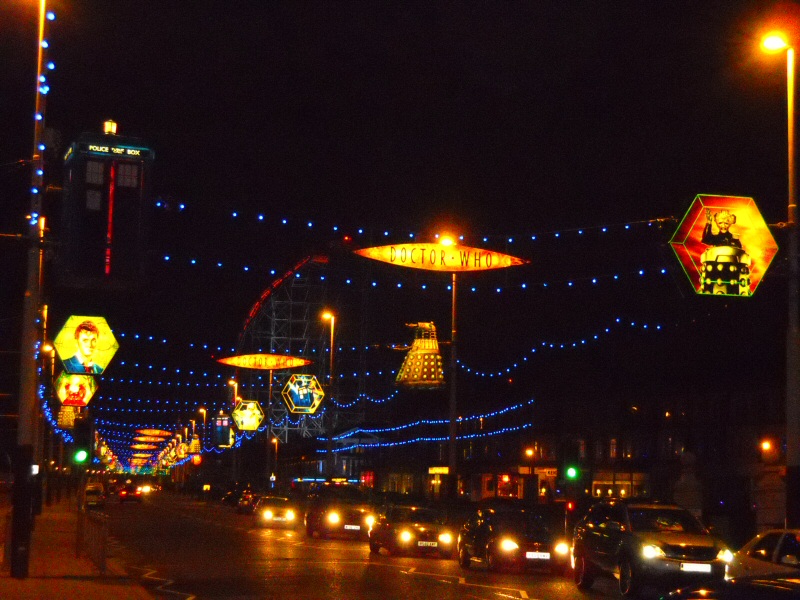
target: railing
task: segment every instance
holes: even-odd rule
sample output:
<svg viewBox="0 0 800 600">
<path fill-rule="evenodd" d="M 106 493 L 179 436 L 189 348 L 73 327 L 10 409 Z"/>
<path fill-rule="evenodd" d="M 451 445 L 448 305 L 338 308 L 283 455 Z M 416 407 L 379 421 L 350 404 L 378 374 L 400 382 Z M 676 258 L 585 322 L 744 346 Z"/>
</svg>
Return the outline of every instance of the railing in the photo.
<svg viewBox="0 0 800 600">
<path fill-rule="evenodd" d="M 84 553 L 96 565 L 103 575 L 106 571 L 106 564 L 108 533 L 108 517 L 103 514 L 79 508 L 78 513 L 76 556 L 81 557 Z"/>
</svg>

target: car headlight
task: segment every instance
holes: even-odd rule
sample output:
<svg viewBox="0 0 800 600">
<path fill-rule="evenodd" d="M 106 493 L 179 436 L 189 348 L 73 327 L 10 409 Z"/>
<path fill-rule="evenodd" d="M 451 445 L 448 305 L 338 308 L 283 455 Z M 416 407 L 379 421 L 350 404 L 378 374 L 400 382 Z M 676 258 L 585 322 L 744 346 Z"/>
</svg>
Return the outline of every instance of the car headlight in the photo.
<svg viewBox="0 0 800 600">
<path fill-rule="evenodd" d="M 338 524 L 340 520 L 340 516 L 337 512 L 333 511 L 329 513 L 328 512 L 327 518 L 328 522 L 333 525 Z"/>
<path fill-rule="evenodd" d="M 286 520 L 288 521 L 292 521 L 294 520 L 296 516 L 293 510 L 287 510 L 286 515 Z"/>
<path fill-rule="evenodd" d="M 499 547 L 502 551 L 506 552 L 510 552 L 518 549 L 519 548 L 518 544 L 509 538 L 505 538 L 500 541 Z"/>
<path fill-rule="evenodd" d="M 570 545 L 565 542 L 560 542 L 556 544 L 554 549 L 556 554 L 563 556 L 566 556 L 570 551 Z"/>
<path fill-rule="evenodd" d="M 272 520 L 274 516 L 272 511 L 270 510 L 265 510 L 262 514 L 264 520 Z"/>
<path fill-rule="evenodd" d="M 405 529 L 400 532 L 398 537 L 401 542 L 407 543 L 411 541 L 412 537 L 412 535 L 410 531 L 406 529 Z"/>
<path fill-rule="evenodd" d="M 722 548 L 719 552 L 716 558 L 723 561 L 726 563 L 731 563 L 734 558 L 733 554 L 728 548 Z"/>
<path fill-rule="evenodd" d="M 375 517 L 372 515 L 368 515 L 365 519 L 366 524 L 371 528 L 374 525 L 375 521 Z"/>
<path fill-rule="evenodd" d="M 660 557 L 666 557 L 665 553 L 662 548 L 656 545 L 649 544 L 642 547 L 642 556 L 646 559 L 652 559 Z"/>
<path fill-rule="evenodd" d="M 438 537 L 438 541 L 446 545 L 452 544 L 453 540 L 453 538 L 451 534 L 447 532 L 443 532 L 445 533 L 441 533 Z"/>
</svg>

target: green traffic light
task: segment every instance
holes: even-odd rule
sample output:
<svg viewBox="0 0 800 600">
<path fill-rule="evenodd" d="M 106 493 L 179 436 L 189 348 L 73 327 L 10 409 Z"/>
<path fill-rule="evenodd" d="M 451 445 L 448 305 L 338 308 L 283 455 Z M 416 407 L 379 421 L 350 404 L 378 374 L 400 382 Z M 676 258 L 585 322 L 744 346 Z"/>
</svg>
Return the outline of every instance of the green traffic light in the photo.
<svg viewBox="0 0 800 600">
<path fill-rule="evenodd" d="M 88 453 L 85 449 L 81 449 L 77 451 L 76 451 L 74 455 L 74 459 L 76 463 L 81 463 L 85 462 L 88 457 Z"/>
<path fill-rule="evenodd" d="M 578 470 L 574 467 L 568 467 L 566 471 L 566 475 L 568 479 L 575 479 L 579 476 Z"/>
</svg>

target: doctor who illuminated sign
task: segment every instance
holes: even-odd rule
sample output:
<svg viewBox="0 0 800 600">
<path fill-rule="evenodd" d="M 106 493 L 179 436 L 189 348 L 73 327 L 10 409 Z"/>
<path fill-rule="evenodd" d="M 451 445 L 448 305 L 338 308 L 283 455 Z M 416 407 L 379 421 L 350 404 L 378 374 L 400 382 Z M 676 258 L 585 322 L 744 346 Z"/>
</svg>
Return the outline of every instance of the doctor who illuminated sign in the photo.
<svg viewBox="0 0 800 600">
<path fill-rule="evenodd" d="M 752 296 L 778 250 L 776 242 L 752 198 L 727 196 L 697 195 L 669 242 L 697 294 L 709 295 Z"/>
<path fill-rule="evenodd" d="M 218 362 L 239 368 L 243 368 L 263 370 L 279 370 L 305 366 L 311 364 L 311 360 L 291 356 L 274 354 L 247 354 L 218 359 Z"/>
<path fill-rule="evenodd" d="M 435 271 L 457 272 L 483 271 L 527 264 L 531 261 L 488 250 L 465 246 L 446 246 L 434 243 L 408 243 L 366 248 L 354 251 L 355 253 L 367 258 L 399 266 Z"/>
</svg>

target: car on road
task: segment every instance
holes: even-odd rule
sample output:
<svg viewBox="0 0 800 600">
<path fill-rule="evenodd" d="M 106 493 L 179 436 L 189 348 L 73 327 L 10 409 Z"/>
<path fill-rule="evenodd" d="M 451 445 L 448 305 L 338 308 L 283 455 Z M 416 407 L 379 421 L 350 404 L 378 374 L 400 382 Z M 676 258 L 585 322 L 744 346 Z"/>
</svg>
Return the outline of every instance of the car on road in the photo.
<svg viewBox="0 0 800 600">
<path fill-rule="evenodd" d="M 732 560 L 728 568 L 728 577 L 738 577 L 771 574 L 780 574 L 788 576 L 800 577 L 800 529 L 770 529 L 760 533 L 735 552 Z"/>
<path fill-rule="evenodd" d="M 800 579 L 789 575 L 763 575 L 757 576 L 735 578 L 687 588 L 678 589 L 663 597 L 663 600 L 800 600 Z"/>
<path fill-rule="evenodd" d="M 248 489 L 243 492 L 242 493 L 236 505 L 235 512 L 238 514 L 246 514 L 250 515 L 254 514 L 257 502 L 260 496 L 261 495 L 252 490 Z"/>
<path fill-rule="evenodd" d="M 332 483 L 327 482 L 309 494 L 304 522 L 307 536 L 312 537 L 316 534 L 320 538 L 331 536 L 341 536 L 364 539 L 368 537 L 369 530 L 374 524 L 376 520 L 376 508 L 371 504 L 369 496 L 354 484 Z"/>
<path fill-rule="evenodd" d="M 719 581 L 725 577 L 726 566 L 733 558 L 732 552 L 719 540 L 689 511 L 677 505 L 637 500 L 609 499 L 595 503 L 575 527 L 572 550 L 575 583 L 580 590 L 590 589 L 597 575 L 610 574 L 618 577 L 620 594 L 629 597 L 635 596 L 644 585 L 674 588 L 681 585 Z"/>
<path fill-rule="evenodd" d="M 456 534 L 452 527 L 446 526 L 444 513 L 435 509 L 416 505 L 386 505 L 379 510 L 377 520 L 369 531 L 369 548 L 372 553 L 377 554 L 382 547 L 392 554 L 434 554 L 444 558 L 451 558 L 454 553 Z"/>
<path fill-rule="evenodd" d="M 142 490 L 137 484 L 127 484 L 119 489 L 118 496 L 120 503 L 129 502 L 142 502 Z"/>
<path fill-rule="evenodd" d="M 103 484 L 101 483 L 91 483 L 91 482 L 86 485 L 84 493 L 84 506 L 87 508 L 102 508 L 105 506 L 106 496 Z"/>
<path fill-rule="evenodd" d="M 266 527 L 279 527 L 294 528 L 300 524 L 300 519 L 301 511 L 290 498 L 284 496 L 270 495 L 261 495 L 254 502 L 253 512 L 258 518 L 259 525 Z"/>
<path fill-rule="evenodd" d="M 507 505 L 499 504 L 486 504 L 478 507 L 474 513 L 462 526 L 457 539 L 458 560 L 462 568 L 468 569 L 475 561 L 484 563 L 488 570 L 538 568 L 546 568 L 553 572 L 564 573 L 570 566 L 570 542 L 565 530 L 565 508 L 563 504 L 530 504 L 512 503 Z"/>
</svg>

